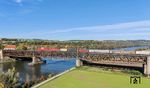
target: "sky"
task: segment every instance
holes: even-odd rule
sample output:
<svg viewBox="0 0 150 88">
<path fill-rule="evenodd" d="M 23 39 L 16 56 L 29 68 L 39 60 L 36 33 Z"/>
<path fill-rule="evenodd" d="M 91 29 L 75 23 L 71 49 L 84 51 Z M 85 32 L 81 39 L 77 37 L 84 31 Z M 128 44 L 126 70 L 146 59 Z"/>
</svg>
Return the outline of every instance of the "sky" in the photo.
<svg viewBox="0 0 150 88">
<path fill-rule="evenodd" d="M 150 40 L 150 0 L 0 0 L 0 38 L 23 38 L 30 39 L 34 38 L 38 39 L 61 40 L 132 40 L 143 39 Z"/>
</svg>

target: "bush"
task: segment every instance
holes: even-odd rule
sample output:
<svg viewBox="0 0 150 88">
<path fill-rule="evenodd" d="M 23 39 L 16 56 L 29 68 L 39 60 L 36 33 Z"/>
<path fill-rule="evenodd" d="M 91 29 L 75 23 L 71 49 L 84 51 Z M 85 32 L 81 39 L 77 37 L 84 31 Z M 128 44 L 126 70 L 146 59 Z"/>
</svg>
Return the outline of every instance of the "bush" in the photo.
<svg viewBox="0 0 150 88">
<path fill-rule="evenodd" d="M 135 70 L 130 70 L 126 69 L 121 71 L 124 73 L 135 75 L 141 75 L 143 74 L 139 71 Z"/>
<path fill-rule="evenodd" d="M 8 72 L 4 73 L 3 72 L 0 76 L 0 81 L 4 86 L 6 88 L 17 88 L 19 85 L 20 84 L 19 79 L 19 73 L 17 73 L 14 67 L 13 68 L 8 70 Z"/>
</svg>

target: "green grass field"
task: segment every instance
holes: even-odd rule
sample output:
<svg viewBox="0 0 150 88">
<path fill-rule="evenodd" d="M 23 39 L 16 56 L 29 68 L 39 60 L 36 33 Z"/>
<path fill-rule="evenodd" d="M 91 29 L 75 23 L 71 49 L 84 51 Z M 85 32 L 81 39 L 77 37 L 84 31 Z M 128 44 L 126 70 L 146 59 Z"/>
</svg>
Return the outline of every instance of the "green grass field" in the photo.
<svg viewBox="0 0 150 88">
<path fill-rule="evenodd" d="M 52 81 L 50 81 L 47 83 L 41 86 L 40 88 L 150 88 L 150 79 L 143 77 L 142 76 L 141 83 L 142 84 L 130 84 L 130 75 L 125 74 L 121 73 L 114 72 L 108 71 L 99 70 L 98 68 L 90 67 L 80 67 L 82 68 L 78 68 Z"/>
</svg>

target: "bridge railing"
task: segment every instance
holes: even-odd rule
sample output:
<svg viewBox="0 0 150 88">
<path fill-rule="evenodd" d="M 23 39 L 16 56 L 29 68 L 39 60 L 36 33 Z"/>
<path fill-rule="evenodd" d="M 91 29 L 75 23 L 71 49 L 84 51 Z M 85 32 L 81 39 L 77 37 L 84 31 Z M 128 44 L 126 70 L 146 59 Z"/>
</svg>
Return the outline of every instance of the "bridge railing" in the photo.
<svg viewBox="0 0 150 88">
<path fill-rule="evenodd" d="M 4 53 L 4 56 L 14 56 L 18 57 L 16 56 L 21 57 L 34 57 L 32 56 L 41 57 L 46 57 L 50 56 L 48 57 L 53 56 L 54 57 L 55 56 L 59 56 L 66 57 L 64 56 L 69 57 L 76 57 L 76 52 L 58 52 L 50 51 L 52 52 L 48 51 L 33 51 L 25 50 L 27 51 L 19 50 L 6 50 L 2 53 Z"/>
</svg>

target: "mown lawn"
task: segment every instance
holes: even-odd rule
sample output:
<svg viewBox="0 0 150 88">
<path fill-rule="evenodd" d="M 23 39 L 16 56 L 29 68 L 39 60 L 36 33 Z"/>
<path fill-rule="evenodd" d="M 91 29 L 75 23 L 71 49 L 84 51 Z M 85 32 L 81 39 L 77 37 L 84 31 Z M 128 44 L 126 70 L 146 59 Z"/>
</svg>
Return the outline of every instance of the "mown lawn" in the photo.
<svg viewBox="0 0 150 88">
<path fill-rule="evenodd" d="M 80 68 L 79 68 L 68 73 L 52 81 L 50 81 L 47 83 L 41 86 L 40 88 L 150 88 L 150 79 L 142 77 L 141 82 L 141 84 L 130 84 L 130 75 L 125 74 L 121 73 L 112 72 L 108 71 L 103 71 L 93 67 L 82 67 Z"/>
</svg>

